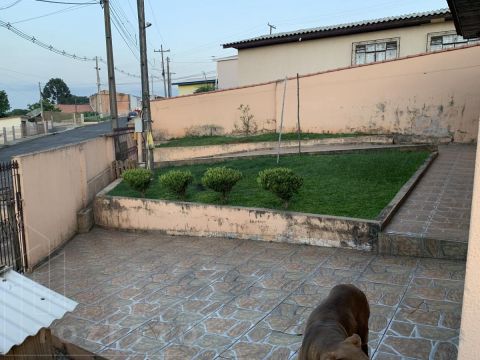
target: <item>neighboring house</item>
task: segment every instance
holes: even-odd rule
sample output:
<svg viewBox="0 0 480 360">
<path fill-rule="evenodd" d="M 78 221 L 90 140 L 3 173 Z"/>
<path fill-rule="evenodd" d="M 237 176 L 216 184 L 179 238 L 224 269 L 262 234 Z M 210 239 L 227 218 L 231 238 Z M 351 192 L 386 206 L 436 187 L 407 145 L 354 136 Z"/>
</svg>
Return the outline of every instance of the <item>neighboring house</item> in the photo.
<svg viewBox="0 0 480 360">
<path fill-rule="evenodd" d="M 238 56 L 234 56 L 224 57 L 215 59 L 217 66 L 218 89 L 226 89 L 238 87 L 239 83 L 238 78 Z"/>
<path fill-rule="evenodd" d="M 90 105 L 94 112 L 97 112 L 101 114 L 110 114 L 110 110 L 109 91 L 103 89 L 100 93 L 94 94 L 89 97 Z M 130 99 L 134 96 L 128 94 L 117 92 L 117 110 L 119 115 L 127 115 L 132 109 L 131 104 L 137 102 Z"/>
<path fill-rule="evenodd" d="M 478 43 L 478 39 L 465 40 L 456 33 L 451 13 L 447 8 L 434 11 L 404 15 L 331 26 L 313 28 L 267 35 L 225 44 L 223 48 L 234 48 L 238 50 L 238 85 L 240 86 L 277 80 L 287 76 L 292 76 L 319 72 L 333 69 L 384 61 L 429 52 L 452 48 Z M 223 81 L 219 75 L 219 82 Z"/>
<path fill-rule="evenodd" d="M 180 96 L 194 94 L 197 89 L 203 86 L 207 85 L 213 87 L 211 88 L 215 88 L 216 83 L 216 79 L 212 78 L 208 79 L 201 78 L 203 79 L 197 79 L 179 82 L 174 83 L 171 85 L 177 85 L 178 87 L 178 96 Z"/>
<path fill-rule="evenodd" d="M 93 110 L 90 104 L 57 104 L 56 107 L 63 113 L 67 113 L 72 114 L 77 113 L 84 113 L 93 112 Z"/>
</svg>

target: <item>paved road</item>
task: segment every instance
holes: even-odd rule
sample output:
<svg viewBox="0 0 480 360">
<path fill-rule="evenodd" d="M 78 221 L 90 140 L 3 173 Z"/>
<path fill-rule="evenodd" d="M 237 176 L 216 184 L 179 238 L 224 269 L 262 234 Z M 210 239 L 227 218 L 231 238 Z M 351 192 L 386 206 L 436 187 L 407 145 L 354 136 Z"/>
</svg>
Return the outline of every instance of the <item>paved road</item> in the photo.
<svg viewBox="0 0 480 360">
<path fill-rule="evenodd" d="M 32 140 L 23 142 L 4 148 L 0 149 L 0 162 L 9 161 L 13 156 L 54 148 L 63 145 L 76 143 L 103 135 L 111 131 L 111 121 L 100 123 L 100 124 L 86 126 L 56 134 L 42 137 Z M 120 126 L 126 126 L 126 118 L 120 118 Z"/>
</svg>

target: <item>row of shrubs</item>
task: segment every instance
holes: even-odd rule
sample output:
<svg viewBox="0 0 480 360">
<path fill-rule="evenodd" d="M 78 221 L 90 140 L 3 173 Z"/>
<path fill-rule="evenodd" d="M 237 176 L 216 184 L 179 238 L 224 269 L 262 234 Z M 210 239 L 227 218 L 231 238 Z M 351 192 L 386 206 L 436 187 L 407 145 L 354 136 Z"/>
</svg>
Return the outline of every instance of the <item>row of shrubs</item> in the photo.
<svg viewBox="0 0 480 360">
<path fill-rule="evenodd" d="M 287 208 L 290 201 L 294 194 L 298 193 L 303 184 L 303 178 L 296 174 L 291 169 L 278 167 L 264 170 L 258 173 L 257 181 L 262 188 L 273 193 L 282 200 L 285 208 Z M 201 180 L 202 184 L 206 187 L 220 194 L 221 201 L 226 203 L 229 195 L 233 188 L 243 176 L 239 170 L 226 167 L 213 167 L 206 170 Z M 179 199 L 185 199 L 188 186 L 193 182 L 194 178 L 191 172 L 187 170 L 171 170 L 160 176 L 159 180 L 162 186 L 166 188 Z M 150 185 L 153 177 L 153 173 L 145 169 L 132 169 L 127 171 L 123 175 L 123 179 L 131 188 L 140 192 L 144 198 L 146 191 Z"/>
</svg>

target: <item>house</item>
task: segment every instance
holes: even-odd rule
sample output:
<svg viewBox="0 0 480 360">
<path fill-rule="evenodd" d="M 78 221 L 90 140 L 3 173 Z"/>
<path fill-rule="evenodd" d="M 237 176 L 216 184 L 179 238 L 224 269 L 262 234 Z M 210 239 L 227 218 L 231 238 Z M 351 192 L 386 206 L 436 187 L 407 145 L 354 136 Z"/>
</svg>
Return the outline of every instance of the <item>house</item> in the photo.
<svg viewBox="0 0 480 360">
<path fill-rule="evenodd" d="M 447 8 L 433 11 L 403 15 L 330 26 L 312 28 L 261 36 L 225 44 L 222 48 L 233 48 L 238 50 L 238 85 L 240 86 L 266 82 L 281 79 L 287 76 L 294 76 L 298 73 L 302 75 L 317 72 L 389 60 L 477 43 L 478 39 L 474 38 L 466 39 L 456 34 L 453 16 Z M 219 72 L 219 84 L 223 81 Z"/>
<path fill-rule="evenodd" d="M 218 82 L 218 89 L 226 89 L 238 87 L 238 56 L 234 56 L 224 57 L 215 59 L 216 63 Z"/>
<path fill-rule="evenodd" d="M 86 113 L 93 112 L 92 106 L 89 104 L 57 104 L 56 106 L 60 111 L 64 113 L 73 114 Z"/>
<path fill-rule="evenodd" d="M 74 310 L 78 306 L 76 302 L 65 297 L 6 267 L 0 267 L 0 306 L 3 310 L 0 314 L 0 323 L 5 325 L 0 327 L 0 357 L 16 359 L 31 358 L 56 358 L 61 353 L 69 358 L 95 359 L 95 355 L 84 350 L 75 345 L 66 343 L 52 334 L 49 327 L 53 321 L 61 319 L 66 313 Z"/>
<path fill-rule="evenodd" d="M 172 83 L 172 85 L 177 85 L 178 87 L 178 95 L 180 96 L 194 94 L 197 89 L 204 86 L 210 86 L 213 90 L 215 87 L 216 83 L 216 79 L 214 78 L 204 78 L 200 79 L 195 79 L 184 81 Z"/>
<path fill-rule="evenodd" d="M 98 93 L 91 95 L 89 98 L 90 105 L 93 111 L 102 114 L 110 114 L 110 109 L 109 90 L 103 90 Z M 128 94 L 118 92 L 116 93 L 117 101 L 117 110 L 119 115 L 126 115 L 132 110 L 137 107 L 138 97 L 133 96 Z"/>
</svg>

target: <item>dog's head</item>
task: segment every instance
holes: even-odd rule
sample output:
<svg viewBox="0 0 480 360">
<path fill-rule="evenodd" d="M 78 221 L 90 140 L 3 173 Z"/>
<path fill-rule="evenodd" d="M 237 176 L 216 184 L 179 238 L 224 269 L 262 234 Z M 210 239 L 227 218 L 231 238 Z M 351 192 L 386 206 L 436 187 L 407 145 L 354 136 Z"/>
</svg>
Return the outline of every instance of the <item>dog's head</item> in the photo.
<svg viewBox="0 0 480 360">
<path fill-rule="evenodd" d="M 335 349 L 328 352 L 324 354 L 323 353 L 319 360 L 369 360 L 369 357 L 365 354 L 361 348 L 362 342 L 360 336 L 356 334 L 353 335 L 347 338 L 343 341 L 339 343 Z"/>
</svg>

